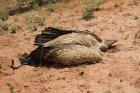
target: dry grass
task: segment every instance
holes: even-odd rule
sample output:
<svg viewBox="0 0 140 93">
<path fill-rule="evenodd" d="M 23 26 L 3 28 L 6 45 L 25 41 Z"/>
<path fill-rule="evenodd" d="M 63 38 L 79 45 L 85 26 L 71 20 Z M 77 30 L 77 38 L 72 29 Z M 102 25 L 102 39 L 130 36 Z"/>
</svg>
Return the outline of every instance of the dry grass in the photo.
<svg viewBox="0 0 140 93">
<path fill-rule="evenodd" d="M 43 26 L 44 24 L 44 22 L 47 16 L 47 14 L 31 14 L 27 15 L 25 19 L 27 20 L 25 21 L 28 25 L 28 28 L 32 30 L 32 31 L 36 31 L 38 27 L 39 26 Z"/>
<path fill-rule="evenodd" d="M 83 15 L 83 19 L 87 20 L 87 21 L 93 18 L 94 18 L 93 13 L 95 11 L 100 10 L 100 5 L 103 4 L 103 0 L 89 0 L 85 9 L 84 10 Z"/>
</svg>

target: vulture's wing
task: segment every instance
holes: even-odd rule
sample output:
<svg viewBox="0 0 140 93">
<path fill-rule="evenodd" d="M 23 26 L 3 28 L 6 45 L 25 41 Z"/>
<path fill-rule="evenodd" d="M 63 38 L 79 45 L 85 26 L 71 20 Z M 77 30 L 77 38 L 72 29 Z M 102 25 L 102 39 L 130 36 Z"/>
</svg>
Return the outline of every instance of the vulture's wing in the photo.
<svg viewBox="0 0 140 93">
<path fill-rule="evenodd" d="M 58 29 L 56 28 L 50 27 L 46 27 L 48 28 L 45 28 L 44 32 L 43 30 L 41 34 L 38 34 L 35 38 L 35 42 L 34 40 L 35 44 L 36 45 L 42 45 L 47 42 L 54 39 L 59 36 L 71 33 L 73 32 L 70 30 L 67 31 Z"/>
<path fill-rule="evenodd" d="M 43 30 L 41 34 L 38 34 L 35 38 L 35 42 L 34 40 L 35 44 L 36 45 L 40 46 L 49 41 L 55 39 L 55 38 L 60 36 L 63 35 L 73 33 L 80 33 L 89 34 L 93 36 L 95 38 L 100 42 L 102 42 L 101 38 L 100 38 L 96 35 L 95 34 L 90 32 L 86 30 L 85 31 L 71 30 L 63 30 L 51 27 L 46 27 L 48 28 L 45 28 L 44 32 Z"/>
</svg>

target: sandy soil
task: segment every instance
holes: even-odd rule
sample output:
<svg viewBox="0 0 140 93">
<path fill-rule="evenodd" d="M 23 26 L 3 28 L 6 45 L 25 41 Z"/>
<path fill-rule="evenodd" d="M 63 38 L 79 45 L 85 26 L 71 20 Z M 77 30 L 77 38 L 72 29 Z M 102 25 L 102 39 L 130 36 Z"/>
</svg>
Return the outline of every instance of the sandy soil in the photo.
<svg viewBox="0 0 140 93">
<path fill-rule="evenodd" d="M 84 21 L 81 17 L 80 13 L 76 12 L 72 9 L 67 10 L 63 9 L 63 11 L 56 11 L 51 14 L 46 20 L 44 26 L 38 28 L 38 31 L 34 32 L 30 32 L 25 25 L 26 25 L 22 19 L 24 19 L 24 14 L 16 15 L 10 17 L 7 21 L 13 23 L 15 18 L 18 20 L 21 27 L 17 33 L 13 34 L 7 34 L 0 36 L 0 66 L 1 64 L 0 73 L 0 93 L 16 93 L 11 91 L 15 89 L 17 93 L 140 93 L 140 44 L 139 39 L 135 40 L 135 35 L 139 28 L 140 19 L 135 19 L 135 15 L 140 17 L 140 5 L 128 5 L 128 0 L 125 0 L 125 5 L 120 8 L 114 8 L 113 6 L 115 0 L 109 0 L 103 4 L 101 10 L 94 13 L 96 18 L 89 21 Z M 119 41 L 115 44 L 120 51 L 114 53 L 110 52 L 105 53 L 103 63 L 94 64 L 88 65 L 82 65 L 74 67 L 65 67 L 61 68 L 51 67 L 50 68 L 46 67 L 36 67 L 25 65 L 19 68 L 14 70 L 10 67 L 12 58 L 17 57 L 25 52 L 29 53 L 31 51 L 36 47 L 32 45 L 36 34 L 40 33 L 43 28 L 47 26 L 53 26 L 52 21 L 56 21 L 54 26 L 59 26 L 64 27 L 69 29 L 86 30 L 93 31 L 103 39 L 116 39 Z"/>
</svg>

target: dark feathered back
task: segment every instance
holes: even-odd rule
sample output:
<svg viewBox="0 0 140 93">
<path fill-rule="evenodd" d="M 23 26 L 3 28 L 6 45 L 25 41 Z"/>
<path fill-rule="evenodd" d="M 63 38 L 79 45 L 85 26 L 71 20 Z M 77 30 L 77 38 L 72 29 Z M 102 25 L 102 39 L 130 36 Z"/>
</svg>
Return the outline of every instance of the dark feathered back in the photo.
<svg viewBox="0 0 140 93">
<path fill-rule="evenodd" d="M 95 38 L 100 42 L 102 42 L 101 38 L 100 38 L 96 35 L 95 34 L 88 31 L 84 31 L 70 30 L 63 30 L 51 27 L 47 27 L 47 29 L 46 27 L 44 31 L 41 31 L 43 32 L 35 37 L 35 42 L 34 40 L 35 44 L 36 45 L 40 46 L 47 42 L 56 38 L 62 35 L 73 33 L 80 33 L 89 34 L 93 36 Z"/>
<path fill-rule="evenodd" d="M 62 30 L 55 28 L 51 27 L 47 27 L 47 29 L 46 27 L 44 31 L 41 31 L 43 32 L 35 37 L 35 42 L 34 40 L 35 44 L 36 45 L 42 45 L 47 42 L 54 39 L 59 36 L 71 33 L 73 32 L 69 30 L 67 31 Z"/>
</svg>

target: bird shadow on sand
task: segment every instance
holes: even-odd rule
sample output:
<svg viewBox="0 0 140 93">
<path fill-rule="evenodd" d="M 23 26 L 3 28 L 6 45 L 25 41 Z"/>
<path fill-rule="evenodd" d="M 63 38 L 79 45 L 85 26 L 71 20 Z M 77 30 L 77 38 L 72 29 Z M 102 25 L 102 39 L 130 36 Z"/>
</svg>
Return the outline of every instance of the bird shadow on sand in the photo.
<svg viewBox="0 0 140 93">
<path fill-rule="evenodd" d="M 63 65 L 56 63 L 49 62 L 44 64 L 45 63 L 42 64 L 34 62 L 29 63 L 31 64 L 27 64 L 27 65 L 35 67 L 41 67 L 54 68 L 58 69 L 69 68 L 77 67 L 81 66 L 85 66 L 97 64 L 97 63 L 88 63 L 84 64 L 86 63 L 83 64 L 71 65 Z M 103 62 L 98 62 L 98 63 L 102 63 Z"/>
</svg>

